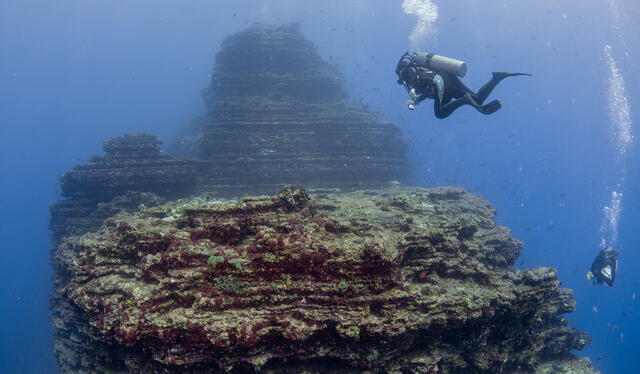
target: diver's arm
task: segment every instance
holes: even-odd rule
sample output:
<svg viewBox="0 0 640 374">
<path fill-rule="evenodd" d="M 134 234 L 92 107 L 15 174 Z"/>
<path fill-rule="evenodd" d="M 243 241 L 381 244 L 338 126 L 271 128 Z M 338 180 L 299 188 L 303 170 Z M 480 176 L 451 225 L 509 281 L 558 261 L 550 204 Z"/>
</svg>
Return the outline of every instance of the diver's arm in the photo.
<svg viewBox="0 0 640 374">
<path fill-rule="evenodd" d="M 408 92 L 412 89 L 416 88 L 418 84 L 418 73 L 415 68 L 411 67 L 408 67 L 403 73 L 402 80 L 403 84 L 407 90 Z"/>
<path fill-rule="evenodd" d="M 402 76 L 401 81 L 408 93 L 410 98 L 406 103 L 409 110 L 413 110 L 417 104 L 416 100 L 417 96 L 415 88 L 417 86 L 418 80 L 417 72 L 414 68 L 410 67 L 403 72 Z"/>
<path fill-rule="evenodd" d="M 415 89 L 411 98 L 417 106 L 422 101 L 427 99 L 434 98 L 436 90 L 434 86 L 435 82 L 432 80 L 435 78 L 435 74 L 431 71 L 423 68 L 419 68 L 415 70 L 416 72 L 415 83 L 414 87 L 420 87 L 420 94 L 416 95 Z"/>
</svg>

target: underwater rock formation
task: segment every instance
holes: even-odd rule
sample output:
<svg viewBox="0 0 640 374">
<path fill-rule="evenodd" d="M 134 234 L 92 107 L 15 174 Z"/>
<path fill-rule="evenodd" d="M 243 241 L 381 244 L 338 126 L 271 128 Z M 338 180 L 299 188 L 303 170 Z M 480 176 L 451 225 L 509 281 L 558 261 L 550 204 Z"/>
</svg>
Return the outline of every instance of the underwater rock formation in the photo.
<svg viewBox="0 0 640 374">
<path fill-rule="evenodd" d="M 372 190 L 349 193 L 318 190 L 310 194 L 298 187 L 287 186 L 273 196 L 250 197 L 240 200 L 217 200 L 201 196 L 119 214 L 106 220 L 97 232 L 63 238 L 54 251 L 60 301 L 56 319 L 66 336 L 58 353 L 62 373 L 217 373 L 221 372 L 302 373 L 595 373 L 588 363 L 571 355 L 571 349 L 581 349 L 589 340 L 585 334 L 570 327 L 561 315 L 575 310 L 571 290 L 561 289 L 554 268 L 541 268 L 519 271 L 512 266 L 523 245 L 493 221 L 494 209 L 480 197 L 457 188 Z"/>
<path fill-rule="evenodd" d="M 149 134 L 129 134 L 108 139 L 104 143 L 105 156 L 94 156 L 88 164 L 76 166 L 61 177 L 62 187 L 62 195 L 68 199 L 55 202 L 50 207 L 51 216 L 50 223 L 54 251 L 63 238 L 98 230 L 105 219 L 123 211 L 132 211 L 144 206 L 154 206 L 164 203 L 168 199 L 187 194 L 194 190 L 197 176 L 196 165 L 193 161 L 173 158 L 160 152 L 158 148 L 160 141 L 156 136 Z M 56 262 L 52 261 L 54 269 L 53 277 L 54 293 L 51 297 L 51 305 L 55 343 L 54 347 L 62 372 L 79 373 L 92 371 L 82 371 L 82 365 L 73 369 L 68 368 L 67 362 L 77 362 L 98 359 L 100 350 L 98 343 L 92 344 L 91 334 L 82 311 L 59 294 L 66 281 L 67 274 L 62 271 Z"/>
<path fill-rule="evenodd" d="M 112 137 L 102 142 L 106 156 L 94 156 L 89 164 L 76 166 L 61 177 L 61 196 L 77 199 L 85 198 L 105 201 L 129 191 L 139 191 L 152 192 L 168 198 L 182 196 L 192 191 L 196 181 L 196 167 L 192 161 L 184 159 L 176 159 L 160 152 L 158 146 L 162 142 L 153 134 L 128 134 L 123 136 Z"/>
<path fill-rule="evenodd" d="M 194 161 L 174 158 L 160 152 L 158 145 L 162 142 L 153 134 L 128 134 L 107 139 L 103 144 L 106 156 L 94 156 L 88 164 L 75 166 L 61 177 L 61 195 L 69 199 L 54 202 L 50 209 L 51 215 L 50 227 L 54 235 L 54 242 L 65 236 L 81 234 L 99 229 L 103 220 L 122 210 L 136 209 L 139 204 L 156 205 L 167 199 L 186 195 L 194 191 L 197 183 L 197 166 Z"/>
<path fill-rule="evenodd" d="M 336 69 L 318 55 L 313 44 L 301 35 L 298 23 L 279 27 L 256 24 L 226 39 L 217 55 L 210 87 L 204 91 L 203 96 L 209 109 L 209 115 L 203 119 L 203 131 L 199 137 L 197 158 L 210 160 L 204 173 L 202 190 L 235 193 L 239 191 L 254 193 L 273 193 L 284 185 L 292 183 L 312 187 L 385 186 L 388 181 L 405 179 L 406 169 L 405 157 L 406 147 L 398 127 L 367 110 L 348 102 L 343 81 Z"/>
<path fill-rule="evenodd" d="M 590 338 L 570 327 L 561 315 L 575 310 L 571 290 L 561 289 L 554 269 L 542 268 L 520 271 L 512 267 L 522 245 L 492 220 L 495 212 L 486 201 L 461 189 L 374 189 L 405 177 L 405 145 L 396 126 L 349 102 L 340 75 L 316 54 L 315 47 L 300 34 L 298 25 L 274 26 L 255 25 L 227 39 L 217 57 L 211 86 L 203 93 L 210 113 L 190 125 L 200 129 L 181 145 L 194 159 L 174 158 L 158 151 L 159 140 L 151 134 L 131 134 L 104 141 L 105 156 L 95 156 L 88 164 L 76 166 L 61 178 L 63 200 L 51 205 L 52 255 L 54 293 L 51 298 L 56 353 L 61 374 L 118 373 L 394 373 L 454 374 L 595 373 L 588 362 L 571 355 L 572 349 L 581 349 Z M 269 195 L 222 201 L 221 196 L 242 196 L 248 193 Z M 294 182 L 314 189 L 286 186 Z M 347 190 L 369 188 L 358 192 L 343 193 Z"/>
</svg>

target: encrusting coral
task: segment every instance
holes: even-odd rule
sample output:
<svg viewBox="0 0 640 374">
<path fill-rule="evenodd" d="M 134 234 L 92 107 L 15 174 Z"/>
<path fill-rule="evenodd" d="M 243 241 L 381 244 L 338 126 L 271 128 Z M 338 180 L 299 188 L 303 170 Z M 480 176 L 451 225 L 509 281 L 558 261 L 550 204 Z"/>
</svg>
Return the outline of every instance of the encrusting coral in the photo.
<svg viewBox="0 0 640 374">
<path fill-rule="evenodd" d="M 571 290 L 561 289 L 554 269 L 542 268 L 520 271 L 512 267 L 523 245 L 493 221 L 495 211 L 484 199 L 457 188 L 372 190 L 349 193 L 321 190 L 309 192 L 289 185 L 273 196 L 248 197 L 242 200 L 216 200 L 198 196 L 107 218 L 98 232 L 64 238 L 53 255 L 61 274 L 60 294 L 83 314 L 92 339 L 103 344 L 102 357 L 90 372 L 155 373 L 215 373 L 219 372 L 322 373 L 513 373 L 518 370 L 534 370 L 557 360 L 557 365 L 583 365 L 585 374 L 596 372 L 569 353 L 589 342 L 586 335 L 569 327 L 560 315 L 575 310 Z"/>
</svg>

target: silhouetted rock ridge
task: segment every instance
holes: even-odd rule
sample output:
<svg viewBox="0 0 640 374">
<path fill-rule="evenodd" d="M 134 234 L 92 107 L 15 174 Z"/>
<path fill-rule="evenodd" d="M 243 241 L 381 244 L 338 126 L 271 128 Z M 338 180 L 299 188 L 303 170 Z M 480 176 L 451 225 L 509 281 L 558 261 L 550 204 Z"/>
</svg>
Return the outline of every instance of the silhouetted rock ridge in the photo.
<svg viewBox="0 0 640 374">
<path fill-rule="evenodd" d="M 199 157 L 211 161 L 202 180 L 206 190 L 227 190 L 272 193 L 283 185 L 290 183 L 311 187 L 381 186 L 392 180 L 401 180 L 406 177 L 405 146 L 398 127 L 370 112 L 347 102 L 343 81 L 335 69 L 317 55 L 314 45 L 303 37 L 297 24 L 281 26 L 254 25 L 248 29 L 226 39 L 217 57 L 211 84 L 203 95 L 210 111 L 199 144 Z"/>
</svg>

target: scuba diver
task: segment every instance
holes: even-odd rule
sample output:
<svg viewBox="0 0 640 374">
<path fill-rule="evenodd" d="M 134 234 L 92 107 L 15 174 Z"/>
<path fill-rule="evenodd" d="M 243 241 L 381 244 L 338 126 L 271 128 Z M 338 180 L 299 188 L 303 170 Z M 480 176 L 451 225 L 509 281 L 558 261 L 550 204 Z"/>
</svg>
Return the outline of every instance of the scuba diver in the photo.
<svg viewBox="0 0 640 374">
<path fill-rule="evenodd" d="M 501 103 L 496 99 L 484 105 L 485 100 L 499 82 L 508 77 L 523 75 L 532 76 L 526 73 L 514 73 L 494 72 L 491 80 L 481 87 L 477 93 L 465 86 L 458 77 L 463 77 L 466 73 L 466 63 L 461 61 L 425 52 L 416 52 L 411 55 L 406 51 L 397 64 L 396 71 L 398 78 L 397 83 L 403 85 L 409 93 L 410 99 L 407 103 L 409 109 L 413 110 L 423 99 L 434 98 L 434 111 L 437 118 L 441 119 L 446 118 L 462 105 L 471 105 L 483 114 L 491 114 L 501 108 Z"/>
<path fill-rule="evenodd" d="M 607 247 L 599 252 L 592 264 L 591 269 L 587 274 L 587 280 L 593 279 L 594 285 L 597 281 L 598 285 L 604 283 L 611 287 L 615 280 L 618 264 L 618 252 L 611 247 Z"/>
</svg>

